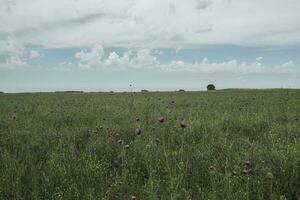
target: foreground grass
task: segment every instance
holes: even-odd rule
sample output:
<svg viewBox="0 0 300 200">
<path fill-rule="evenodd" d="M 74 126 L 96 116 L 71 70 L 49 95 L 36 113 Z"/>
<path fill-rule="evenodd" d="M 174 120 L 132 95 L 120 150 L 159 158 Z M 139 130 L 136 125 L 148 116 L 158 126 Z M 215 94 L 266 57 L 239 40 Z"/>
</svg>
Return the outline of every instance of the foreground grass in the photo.
<svg viewBox="0 0 300 200">
<path fill-rule="evenodd" d="M 291 199 L 300 199 L 300 105 L 300 90 L 227 90 L 211 92 L 155 93 L 80 93 L 69 94 L 65 93 L 17 94 L 0 94 L 0 199 L 109 199 L 118 200 L 131 199 L 132 194 L 139 199 Z M 134 131 L 138 126 L 143 131 L 139 137 L 134 135 Z M 187 129 L 182 129 L 179 123 L 183 120 L 187 122 Z M 157 120 L 163 115 L 166 119 L 162 124 Z"/>
</svg>

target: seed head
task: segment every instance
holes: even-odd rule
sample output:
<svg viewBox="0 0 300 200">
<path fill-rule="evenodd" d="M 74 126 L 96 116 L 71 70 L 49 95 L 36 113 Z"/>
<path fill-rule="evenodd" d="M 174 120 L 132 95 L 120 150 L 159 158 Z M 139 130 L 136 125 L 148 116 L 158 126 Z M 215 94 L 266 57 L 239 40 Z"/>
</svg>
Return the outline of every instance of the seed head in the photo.
<svg viewBox="0 0 300 200">
<path fill-rule="evenodd" d="M 181 128 L 183 128 L 183 129 L 187 127 L 187 123 L 185 121 L 181 121 L 180 124 Z"/>
<path fill-rule="evenodd" d="M 234 176 L 238 176 L 239 174 L 239 172 L 235 171 L 233 171 L 232 174 Z"/>
<path fill-rule="evenodd" d="M 135 131 L 135 135 L 139 136 L 140 134 L 141 136 L 141 129 L 140 128 L 136 128 Z"/>
<path fill-rule="evenodd" d="M 246 169 L 242 170 L 242 173 L 245 175 L 253 175 L 254 173 L 254 171 L 251 167 L 250 169 Z"/>
<path fill-rule="evenodd" d="M 166 119 L 162 116 L 159 118 L 159 122 L 163 123 L 165 120 Z"/>
<path fill-rule="evenodd" d="M 117 142 L 119 144 L 123 144 L 123 142 L 120 138 Z"/>
<path fill-rule="evenodd" d="M 132 200 L 137 200 L 136 196 L 132 196 L 131 199 Z"/>
<path fill-rule="evenodd" d="M 266 176 L 268 176 L 266 177 L 272 179 L 274 177 L 272 173 L 270 172 L 268 172 Z"/>
<path fill-rule="evenodd" d="M 156 144 L 160 144 L 161 142 L 159 138 L 156 138 L 155 140 Z"/>
</svg>

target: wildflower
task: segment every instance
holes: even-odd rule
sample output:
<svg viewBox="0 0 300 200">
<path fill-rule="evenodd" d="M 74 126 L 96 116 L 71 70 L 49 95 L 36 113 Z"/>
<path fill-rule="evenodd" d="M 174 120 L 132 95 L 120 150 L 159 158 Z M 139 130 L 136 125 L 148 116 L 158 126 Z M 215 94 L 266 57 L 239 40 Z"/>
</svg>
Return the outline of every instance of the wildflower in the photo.
<svg viewBox="0 0 300 200">
<path fill-rule="evenodd" d="M 119 144 L 123 144 L 123 142 L 120 138 L 117 142 Z"/>
<path fill-rule="evenodd" d="M 254 173 L 254 171 L 251 167 L 249 170 L 248 168 L 248 173 L 249 175 L 253 175 Z"/>
<path fill-rule="evenodd" d="M 141 135 L 141 129 L 140 128 L 136 128 L 135 131 L 135 133 L 137 136 Z"/>
<path fill-rule="evenodd" d="M 132 200 L 137 200 L 136 196 L 132 196 L 131 199 Z"/>
<path fill-rule="evenodd" d="M 159 122 L 163 123 L 165 120 L 166 119 L 162 116 L 159 118 Z"/>
<path fill-rule="evenodd" d="M 239 174 L 239 172 L 235 171 L 233 171 L 232 174 L 234 176 L 238 176 Z"/>
<path fill-rule="evenodd" d="M 270 172 L 268 172 L 266 176 L 268 176 L 266 177 L 272 179 L 274 177 L 272 173 Z"/>
<path fill-rule="evenodd" d="M 246 162 L 245 160 L 245 165 L 248 166 L 252 163 L 248 160 Z"/>
<path fill-rule="evenodd" d="M 124 149 L 129 149 L 130 145 L 128 145 L 128 144 L 124 146 L 126 148 Z"/>
<path fill-rule="evenodd" d="M 181 128 L 183 128 L 183 129 L 187 127 L 187 123 L 185 121 L 181 121 L 180 124 Z"/>
<path fill-rule="evenodd" d="M 159 138 L 156 138 L 155 140 L 156 144 L 160 144 L 161 142 Z"/>
<path fill-rule="evenodd" d="M 248 175 L 248 171 L 249 170 L 245 169 L 243 171 L 242 169 L 242 173 L 245 175 Z"/>
<path fill-rule="evenodd" d="M 254 170 L 250 168 L 251 169 L 245 169 L 241 172 L 245 175 L 253 175 L 254 174 Z"/>
</svg>

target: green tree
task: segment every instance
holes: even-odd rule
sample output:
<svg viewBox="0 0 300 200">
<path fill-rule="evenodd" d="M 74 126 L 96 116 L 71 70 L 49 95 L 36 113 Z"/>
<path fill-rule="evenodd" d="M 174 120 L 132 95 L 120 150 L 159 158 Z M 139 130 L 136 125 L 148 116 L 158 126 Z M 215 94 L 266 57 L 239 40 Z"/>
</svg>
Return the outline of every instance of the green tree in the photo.
<svg viewBox="0 0 300 200">
<path fill-rule="evenodd" d="M 207 84 L 207 89 L 208 91 L 212 90 L 216 90 L 216 88 L 213 84 L 209 84 L 208 86 Z"/>
</svg>

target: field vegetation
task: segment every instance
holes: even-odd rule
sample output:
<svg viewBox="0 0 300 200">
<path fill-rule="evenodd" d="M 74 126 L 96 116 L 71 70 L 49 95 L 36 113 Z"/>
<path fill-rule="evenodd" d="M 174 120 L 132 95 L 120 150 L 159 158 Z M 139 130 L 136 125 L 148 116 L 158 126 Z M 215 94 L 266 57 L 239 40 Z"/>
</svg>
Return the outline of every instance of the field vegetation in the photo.
<svg viewBox="0 0 300 200">
<path fill-rule="evenodd" d="M 269 199 L 300 199 L 300 90 L 278 90 L 225 90 L 201 92 L 85 93 L 68 92 L 64 93 L 0 94 L 0 199 L 90 199 L 117 200 L 136 199 L 140 200 L 155 199 Z"/>
</svg>

